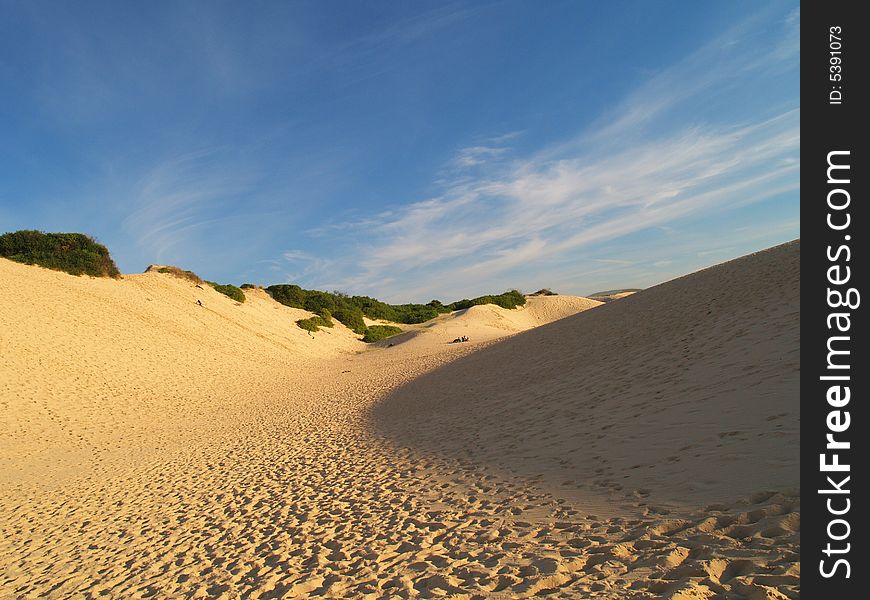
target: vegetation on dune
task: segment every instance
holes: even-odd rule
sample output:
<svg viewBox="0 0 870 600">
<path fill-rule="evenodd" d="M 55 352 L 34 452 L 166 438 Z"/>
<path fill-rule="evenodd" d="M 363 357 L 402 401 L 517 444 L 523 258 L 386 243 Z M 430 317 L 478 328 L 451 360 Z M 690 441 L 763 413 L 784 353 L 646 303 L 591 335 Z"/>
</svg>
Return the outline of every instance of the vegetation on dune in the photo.
<svg viewBox="0 0 870 600">
<path fill-rule="evenodd" d="M 331 312 L 327 309 L 322 309 L 317 316 L 324 327 L 332 328 L 334 325 L 332 320 L 332 316 Z"/>
<path fill-rule="evenodd" d="M 301 328 L 310 332 L 315 332 L 319 331 L 319 319 L 317 316 L 307 319 L 300 319 L 296 321 L 297 326 Z"/>
<path fill-rule="evenodd" d="M 198 285 L 207 284 L 217 291 L 240 303 L 245 303 L 246 297 L 241 288 L 252 288 L 256 287 L 252 284 L 244 284 L 240 287 L 230 284 L 220 284 L 214 281 L 204 280 L 192 271 L 182 269 L 175 266 L 165 266 L 157 269 L 158 273 L 170 274 L 174 276 L 188 280 Z"/>
<path fill-rule="evenodd" d="M 304 308 L 305 292 L 300 286 L 292 284 L 281 284 L 269 286 L 265 289 L 276 301 L 290 307 L 297 308 Z"/>
<path fill-rule="evenodd" d="M 470 299 L 466 299 L 446 305 L 436 299 L 427 304 L 410 304 L 392 305 L 367 296 L 351 296 L 338 292 L 326 292 L 315 290 L 306 290 L 295 284 L 280 284 L 269 286 L 265 289 L 276 301 L 294 308 L 301 308 L 318 314 L 323 310 L 329 310 L 334 318 L 358 334 L 364 335 L 368 331 L 362 317 L 405 324 L 417 324 L 430 320 L 441 314 L 482 304 L 495 304 L 505 308 L 515 308 L 525 303 L 525 297 L 519 292 L 515 290 L 498 295 L 489 295 Z"/>
<path fill-rule="evenodd" d="M 222 285 L 209 282 L 215 290 L 241 303 L 245 302 L 246 297 L 243 291 L 239 288 L 233 285 L 229 284 Z"/>
<path fill-rule="evenodd" d="M 386 325 L 374 325 L 369 327 L 368 327 L 362 340 L 363 342 L 370 343 L 376 342 L 389 337 L 402 333 L 402 331 L 399 327 Z"/>
<path fill-rule="evenodd" d="M 413 304 L 391 305 L 367 296 L 354 296 L 347 298 L 351 303 L 360 308 L 365 316 L 372 319 L 408 324 L 422 323 L 438 316 L 439 312 L 432 306 L 420 304 Z"/>
<path fill-rule="evenodd" d="M 277 301 L 289 307 L 305 309 L 316 313 L 320 313 L 325 310 L 330 312 L 331 316 L 358 334 L 363 335 L 367 329 L 363 319 L 364 315 L 373 318 L 383 318 L 378 316 L 370 316 L 363 308 L 379 301 L 364 297 L 352 297 L 339 293 L 331 293 L 314 290 L 306 290 L 297 285 L 291 284 L 280 284 L 266 287 L 266 291 Z M 385 307 L 390 306 L 379 302 Z M 379 313 L 375 310 L 372 314 Z"/>
<path fill-rule="evenodd" d="M 440 301 L 435 298 L 426 305 L 436 310 L 439 314 L 444 313 L 448 313 L 452 311 Z"/>
<path fill-rule="evenodd" d="M 517 290 L 513 290 L 499 295 L 491 295 L 481 296 L 470 300 L 464 299 L 453 303 L 447 306 L 452 311 L 466 309 L 476 305 L 493 304 L 508 309 L 513 309 L 519 306 L 523 306 L 526 302 L 525 296 Z"/>
<path fill-rule="evenodd" d="M 310 332 L 318 332 L 320 327 L 332 328 L 334 325 L 331 319 L 332 316 L 329 310 L 323 309 L 315 316 L 305 319 L 300 319 L 296 321 L 297 326 Z"/>
<path fill-rule="evenodd" d="M 525 297 L 515 290 L 496 295 L 489 295 L 457 301 L 447 305 L 438 300 L 433 300 L 427 304 L 389 304 L 368 296 L 351 296 L 338 292 L 327 292 L 304 289 L 294 283 L 267 286 L 266 291 L 277 301 L 287 306 L 312 311 L 317 316 L 297 321 L 299 327 L 313 332 L 322 327 L 333 327 L 333 318 L 371 342 L 401 332 L 401 328 L 379 325 L 367 328 L 364 318 L 407 324 L 423 323 L 443 314 L 484 304 L 493 304 L 510 309 L 525 305 Z M 106 247 L 87 235 L 76 233 L 47 233 L 31 230 L 23 230 L 0 235 L 0 256 L 19 262 L 38 265 L 77 275 L 107 276 L 118 277 L 120 274 Z M 160 266 L 156 271 L 188 280 L 198 285 L 208 283 L 217 291 L 243 304 L 246 299 L 243 289 L 258 289 L 256 285 L 246 282 L 240 287 L 203 280 L 196 273 L 173 266 Z M 540 290 L 538 294 L 553 294 L 548 290 Z"/>
<path fill-rule="evenodd" d="M 158 268 L 157 273 L 170 274 L 180 278 L 186 279 L 196 284 L 200 284 L 204 283 L 204 280 L 200 278 L 197 274 L 192 271 L 182 269 L 175 266 L 167 266 Z"/>
<path fill-rule="evenodd" d="M 327 310 L 331 312 L 338 308 L 335 295 L 325 292 L 311 290 L 306 292 L 303 308 L 312 312 L 318 313 L 323 310 Z"/>
<path fill-rule="evenodd" d="M 360 308 L 352 307 L 343 307 L 335 310 L 333 317 L 357 334 L 363 335 L 367 328 L 363 318 L 363 314 Z"/>
<path fill-rule="evenodd" d="M 107 248 L 89 236 L 79 233 L 49 233 L 33 230 L 21 230 L 3 234 L 0 238 L 0 256 L 25 264 L 35 264 L 47 268 L 61 271 L 74 275 L 89 275 L 97 277 L 119 277 L 120 273 Z"/>
</svg>

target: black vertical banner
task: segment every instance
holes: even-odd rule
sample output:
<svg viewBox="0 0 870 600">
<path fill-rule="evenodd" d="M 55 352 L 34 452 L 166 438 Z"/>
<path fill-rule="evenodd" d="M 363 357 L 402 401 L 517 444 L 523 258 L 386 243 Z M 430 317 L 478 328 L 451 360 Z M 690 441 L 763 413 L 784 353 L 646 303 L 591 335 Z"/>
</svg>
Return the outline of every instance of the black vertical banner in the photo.
<svg viewBox="0 0 870 600">
<path fill-rule="evenodd" d="M 804 599 L 866 598 L 862 583 L 866 548 L 870 543 L 865 514 L 869 508 L 866 491 L 870 477 L 866 466 L 870 434 L 870 414 L 865 407 L 868 400 L 867 326 L 864 283 L 869 259 L 865 237 L 870 233 L 867 210 L 868 157 L 866 124 L 869 107 L 866 85 L 868 74 L 867 47 L 870 25 L 859 16 L 862 3 L 839 1 L 801 4 L 801 235 L 802 239 L 801 286 L 801 488 L 802 504 L 801 591 Z"/>
</svg>

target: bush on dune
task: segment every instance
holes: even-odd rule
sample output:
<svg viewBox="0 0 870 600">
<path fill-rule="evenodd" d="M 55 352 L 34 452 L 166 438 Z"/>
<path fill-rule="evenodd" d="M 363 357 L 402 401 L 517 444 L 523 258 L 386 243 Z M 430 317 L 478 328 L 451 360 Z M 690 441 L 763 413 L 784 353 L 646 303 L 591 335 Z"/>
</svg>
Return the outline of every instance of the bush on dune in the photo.
<svg viewBox="0 0 870 600">
<path fill-rule="evenodd" d="M 0 238 L 0 256 L 25 264 L 35 264 L 47 268 L 61 271 L 74 275 L 89 275 L 97 277 L 119 277 L 120 273 L 107 248 L 89 236 L 79 233 L 46 233 L 34 230 L 22 230 L 3 234 Z"/>
<path fill-rule="evenodd" d="M 389 337 L 402 333 L 402 329 L 394 326 L 378 325 L 374 325 L 369 327 L 368 327 L 362 340 L 363 342 L 370 343 L 376 342 Z"/>
<path fill-rule="evenodd" d="M 334 325 L 332 321 L 332 316 L 331 312 L 327 309 L 322 309 L 317 316 L 324 327 L 332 328 Z"/>
<path fill-rule="evenodd" d="M 363 314 L 370 319 L 382 320 L 408 324 L 422 323 L 438 316 L 439 312 L 436 308 L 430 305 L 416 304 L 391 305 L 367 296 L 346 297 L 349 303 L 360 308 Z"/>
<path fill-rule="evenodd" d="M 307 331 L 311 332 L 315 332 L 319 331 L 319 325 L 317 317 L 314 317 L 306 319 L 300 319 L 296 321 L 297 326 Z"/>
<path fill-rule="evenodd" d="M 297 326 L 310 332 L 318 332 L 320 327 L 332 328 L 334 325 L 331 319 L 332 315 L 328 310 L 324 309 L 318 314 L 312 317 L 305 319 L 300 319 L 296 321 Z"/>
<path fill-rule="evenodd" d="M 525 297 L 519 292 L 515 290 L 498 295 L 489 295 L 471 299 L 467 299 L 447 305 L 435 299 L 427 304 L 408 304 L 392 305 L 368 296 L 352 296 L 339 292 L 326 292 L 314 290 L 307 290 L 293 284 L 280 284 L 266 287 L 266 291 L 277 301 L 287 306 L 304 309 L 317 313 L 326 310 L 330 311 L 334 318 L 358 334 L 365 335 L 366 327 L 362 317 L 404 324 L 416 324 L 428 321 L 439 315 L 481 304 L 493 303 L 507 309 L 525 305 Z"/>
<path fill-rule="evenodd" d="M 349 297 L 345 296 L 343 297 L 348 305 L 358 308 L 365 316 L 371 319 L 386 320 L 394 320 L 395 315 L 391 306 L 374 298 L 366 296 L 357 296 Z"/>
<path fill-rule="evenodd" d="M 293 308 L 304 308 L 305 296 L 305 292 L 300 286 L 292 284 L 269 285 L 266 290 L 271 296 L 275 300 L 280 303 Z"/>
<path fill-rule="evenodd" d="M 241 289 L 233 285 L 229 284 L 224 285 L 218 284 L 214 284 L 213 282 L 209 282 L 215 290 L 241 303 L 245 302 L 246 297 Z"/>
<path fill-rule="evenodd" d="M 442 314 L 451 312 L 451 309 L 447 306 L 446 306 L 440 301 L 436 299 L 430 301 L 427 305 L 435 310 L 438 314 Z"/>
<path fill-rule="evenodd" d="M 441 313 L 435 308 L 427 305 L 413 304 L 407 304 L 403 305 L 398 305 L 394 306 L 396 313 L 396 318 L 392 320 L 399 323 L 412 324 L 422 323 L 436 317 Z"/>
<path fill-rule="evenodd" d="M 499 295 L 488 295 L 475 298 L 470 300 L 464 299 L 453 303 L 447 306 L 453 311 L 466 309 L 476 305 L 494 304 L 503 308 L 512 309 L 522 306 L 526 303 L 525 295 L 516 290 L 512 290 Z"/>
<path fill-rule="evenodd" d="M 366 325 L 364 321 L 362 312 L 359 308 L 353 307 L 345 307 L 336 309 L 332 316 L 337 320 L 356 333 L 362 335 L 366 332 Z"/>
<path fill-rule="evenodd" d="M 305 300 L 303 306 L 303 308 L 312 312 L 319 313 L 325 309 L 331 312 L 337 308 L 334 295 L 326 292 L 309 290 L 305 292 Z"/>
</svg>

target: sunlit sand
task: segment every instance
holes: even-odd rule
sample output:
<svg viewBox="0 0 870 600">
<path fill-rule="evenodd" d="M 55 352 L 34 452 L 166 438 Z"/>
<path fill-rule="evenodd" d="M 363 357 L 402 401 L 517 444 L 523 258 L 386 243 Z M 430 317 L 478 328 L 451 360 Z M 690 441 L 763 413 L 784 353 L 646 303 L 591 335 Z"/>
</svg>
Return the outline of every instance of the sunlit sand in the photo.
<svg viewBox="0 0 870 600">
<path fill-rule="evenodd" d="M 311 335 L 293 323 L 311 313 L 282 306 L 261 290 L 248 290 L 244 305 L 180 278 L 152 272 L 111 280 L 79 277 L 0 259 L 0 597 L 423 598 L 443 596 L 469 598 L 797 598 L 799 586 L 799 242 L 789 243 L 604 304 L 566 295 L 534 297 L 518 311 L 482 305 L 423 324 L 371 346 L 340 324 Z"/>
</svg>

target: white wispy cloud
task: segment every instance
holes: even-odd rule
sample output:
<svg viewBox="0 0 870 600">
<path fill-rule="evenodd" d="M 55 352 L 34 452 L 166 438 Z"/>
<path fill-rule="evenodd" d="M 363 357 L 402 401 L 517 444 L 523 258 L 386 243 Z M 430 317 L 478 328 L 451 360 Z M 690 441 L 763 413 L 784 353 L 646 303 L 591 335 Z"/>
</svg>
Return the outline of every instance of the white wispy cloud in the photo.
<svg viewBox="0 0 870 600">
<path fill-rule="evenodd" d="M 540 149 L 532 155 L 517 157 L 508 139 L 479 141 L 458 150 L 437 181 L 442 191 L 427 199 L 394 208 L 382 214 L 336 224 L 319 230 L 320 235 L 337 234 L 336 243 L 344 243 L 353 260 L 337 260 L 327 278 L 336 288 L 377 291 L 393 299 L 423 298 L 435 293 L 475 293 L 483 281 L 499 281 L 512 272 L 530 268 L 553 269 L 553 265 L 598 244 L 653 228 L 668 228 L 675 220 L 726 211 L 798 190 L 800 132 L 797 100 L 773 114 L 739 120 L 722 120 L 695 110 L 695 120 L 673 119 L 674 114 L 715 97 L 718 90 L 734 85 L 734 76 L 786 68 L 759 62 L 756 49 L 740 45 L 753 32 L 753 23 L 737 26 L 670 68 L 652 76 L 591 127 L 562 142 Z M 800 14 L 788 17 L 782 39 L 770 42 L 785 53 Z M 779 57 L 794 68 L 797 58 L 790 54 Z M 654 266 L 664 268 L 672 262 L 662 257 Z"/>
<path fill-rule="evenodd" d="M 282 261 L 276 261 L 278 265 L 278 270 L 282 272 L 285 281 L 290 282 L 294 282 L 304 280 L 314 274 L 328 272 L 331 268 L 334 262 L 334 260 L 300 250 L 292 250 L 283 253 L 281 257 Z"/>
<path fill-rule="evenodd" d="M 377 238 L 360 246 L 353 260 L 359 269 L 355 275 L 336 282 L 337 287 L 357 288 L 375 281 L 381 289 L 387 279 L 400 282 L 386 292 L 395 296 L 428 291 L 417 279 L 435 280 L 432 290 L 443 289 L 443 278 L 449 277 L 451 290 L 473 289 L 478 281 L 523 265 L 544 264 L 589 246 L 674 221 L 700 211 L 754 203 L 780 193 L 798 189 L 798 163 L 782 159 L 794 155 L 799 149 L 799 113 L 793 110 L 761 123 L 738 127 L 693 129 L 605 155 L 588 154 L 578 158 L 553 160 L 526 159 L 513 161 L 509 170 L 498 177 L 464 180 L 439 195 L 366 221 L 366 233 Z"/>
<path fill-rule="evenodd" d="M 134 188 L 135 208 L 122 222 L 122 228 L 134 237 L 138 245 L 148 250 L 157 262 L 161 261 L 174 246 L 188 242 L 193 231 L 211 226 L 234 217 L 235 211 L 226 210 L 234 198 L 248 190 L 258 174 L 255 168 L 229 160 L 218 147 L 188 153 L 159 162 L 142 177 Z"/>
<path fill-rule="evenodd" d="M 455 157 L 448 162 L 448 169 L 455 176 L 455 172 L 491 163 L 503 158 L 512 150 L 510 143 L 522 134 L 519 130 L 485 138 L 472 145 L 460 148 L 456 153 Z"/>
</svg>

